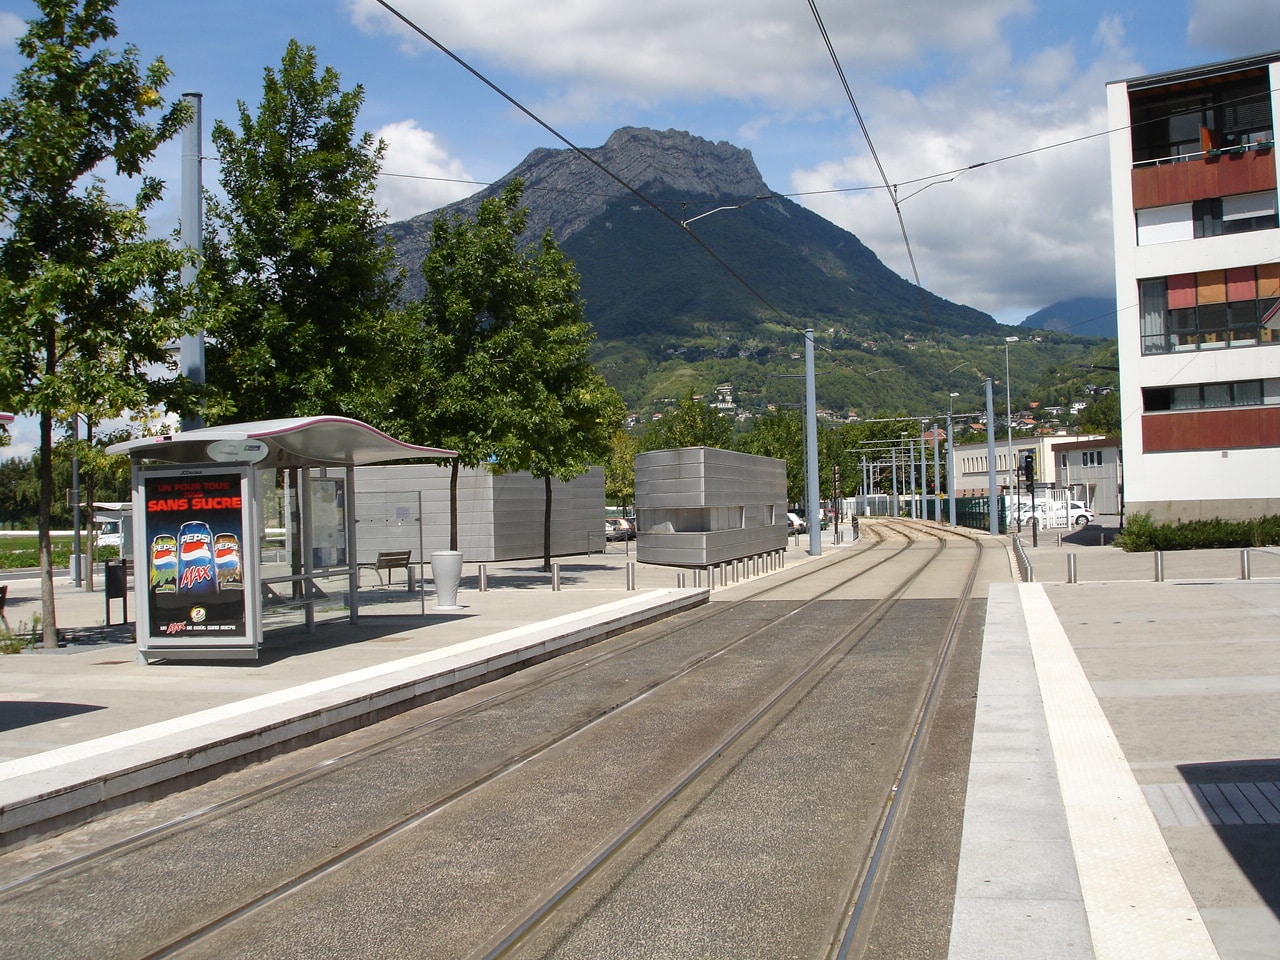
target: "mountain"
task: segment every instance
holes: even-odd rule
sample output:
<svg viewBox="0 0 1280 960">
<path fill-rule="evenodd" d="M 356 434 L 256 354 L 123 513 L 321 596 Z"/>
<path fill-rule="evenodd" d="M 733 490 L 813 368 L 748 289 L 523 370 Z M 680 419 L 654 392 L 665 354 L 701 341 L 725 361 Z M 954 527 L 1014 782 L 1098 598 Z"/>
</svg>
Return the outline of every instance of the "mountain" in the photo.
<svg viewBox="0 0 1280 960">
<path fill-rule="evenodd" d="M 516 176 L 524 181 L 530 240 L 549 229 L 579 270 L 587 315 L 602 342 L 657 336 L 685 336 L 708 328 L 738 337 L 752 335 L 759 324 L 835 328 L 859 336 L 927 336 L 934 327 L 958 334 L 995 334 L 998 326 L 990 316 L 921 291 L 889 269 L 852 234 L 774 192 L 765 183 L 749 151 L 725 142 L 713 142 L 679 131 L 624 128 L 613 133 L 602 147 L 582 151 L 538 149 L 493 186 L 465 200 L 387 227 L 408 278 L 406 294 L 414 298 L 422 292 L 421 266 L 433 222 L 439 215 L 473 215 L 483 199 L 497 194 Z M 724 262 L 724 266 L 696 242 L 695 235 Z M 608 177 L 602 166 L 634 190 Z"/>
<path fill-rule="evenodd" d="M 989 315 L 920 290 L 885 266 L 855 235 L 772 191 L 763 179 L 749 151 L 679 131 L 623 127 L 602 146 L 581 151 L 536 149 L 498 183 L 458 203 L 385 227 L 407 278 L 406 295 L 414 299 L 422 293 L 421 263 L 437 216 L 474 215 L 480 203 L 518 176 L 526 186 L 522 202 L 528 212 L 527 244 L 537 241 L 547 228 L 578 269 L 587 318 L 598 335 L 591 359 L 637 415 L 658 413 L 689 393 L 706 394 L 728 383 L 739 411 L 793 405 L 802 398 L 797 368 L 806 327 L 815 329 L 820 361 L 820 405 L 869 417 L 979 408 L 983 377 L 1004 373 L 1004 337 L 1017 329 L 1000 325 Z M 1030 386 L 1051 366 L 1079 359 L 1093 345 L 1061 332 L 1038 334 L 1036 347 L 1015 357 L 1014 383 Z"/>
<path fill-rule="evenodd" d="M 1039 329 L 1068 332 L 1076 336 L 1117 338 L 1116 301 L 1112 298 L 1078 297 L 1053 304 L 1029 316 L 1023 321 L 1022 326 Z"/>
</svg>

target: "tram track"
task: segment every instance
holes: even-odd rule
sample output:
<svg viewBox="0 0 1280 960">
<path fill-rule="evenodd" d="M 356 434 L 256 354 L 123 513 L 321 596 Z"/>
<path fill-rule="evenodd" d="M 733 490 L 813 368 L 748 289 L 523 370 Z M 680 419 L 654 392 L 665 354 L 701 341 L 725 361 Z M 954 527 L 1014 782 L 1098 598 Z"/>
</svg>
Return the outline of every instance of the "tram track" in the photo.
<svg viewBox="0 0 1280 960">
<path fill-rule="evenodd" d="M 368 740 L 307 767 L 257 785 L 229 798 L 197 807 L 178 816 L 49 865 L 0 882 L 0 896 L 34 885 L 62 878 L 112 856 L 206 825 L 216 818 L 234 815 L 254 804 L 389 751 L 429 731 L 442 728 L 511 701 L 529 695 L 585 671 L 606 660 L 621 657 L 660 638 L 661 628 L 646 630 L 634 630 L 613 639 L 607 650 L 592 650 L 582 658 L 559 657 L 551 661 L 534 682 L 523 682 L 513 688 L 498 684 L 500 691 L 469 699 L 465 706 L 457 707 L 458 696 L 417 709 L 414 713 L 430 713 L 425 719 L 413 719 L 407 727 L 385 722 L 376 727 L 396 727 L 394 732 Z M 657 680 L 651 686 L 666 682 L 739 642 L 740 638 L 731 638 L 725 645 L 679 665 L 666 680 Z M 721 613 L 721 609 L 704 606 L 686 613 L 681 622 L 686 629 Z M 555 737 L 511 760 L 516 765 L 558 741 Z M 479 786 L 501 771 L 496 768 L 477 777 L 469 786 Z M 777 584 L 769 584 L 759 593 L 753 593 L 751 599 L 777 592 Z M 641 690 L 610 708 L 617 709 L 648 692 Z M 859 577 L 892 559 L 886 556 L 859 573 Z M 871 533 L 872 547 L 884 541 L 883 530 Z"/>
<path fill-rule="evenodd" d="M 719 764 L 731 771 L 772 726 L 782 722 L 812 688 L 879 624 L 946 548 L 937 534 L 898 524 L 905 538 L 847 576 L 840 574 L 803 601 L 782 600 L 805 575 L 770 583 L 741 601 L 723 602 L 678 618 L 679 624 L 654 625 L 609 641 L 607 649 L 587 651 L 545 665 L 450 714 L 437 703 L 432 714 L 380 740 L 326 759 L 319 765 L 99 850 L 0 887 L 8 902 L 39 901 L 55 888 L 74 888 L 78 878 L 130 869 L 125 860 L 145 860 L 204 831 L 217 832 L 218 823 L 257 814 L 268 821 L 278 814 L 264 807 L 305 790 L 319 791 L 337 773 L 359 781 L 362 764 L 412 762 L 395 754 L 424 737 L 469 739 L 468 725 L 488 713 L 508 711 L 628 658 L 646 655 L 663 662 L 711 619 L 736 625 L 731 635 L 720 635 L 715 644 L 684 653 L 665 670 L 619 695 L 545 721 L 545 735 L 525 742 L 521 749 L 472 770 L 424 803 L 418 794 L 393 816 L 384 811 L 377 828 L 343 840 L 340 849 L 285 870 L 281 881 L 244 884 L 239 902 L 207 913 L 181 931 L 160 933 L 150 949 L 120 955 L 143 956 L 218 955 L 220 938 L 301 891 L 348 870 L 375 851 L 384 849 L 514 772 L 526 769 L 595 727 L 727 656 L 786 621 L 801 620 L 839 591 L 918 550 L 921 536 L 938 542 L 894 592 L 875 603 L 821 652 L 793 671 L 770 698 L 713 743 L 636 816 L 593 849 L 532 908 L 506 921 L 500 936 L 472 956 L 516 956 L 557 906 L 603 873 L 648 825 L 661 820 L 690 788 L 707 791 L 706 772 Z M 875 847 L 850 882 L 828 956 L 847 956 L 857 941 L 856 931 L 875 887 L 876 869 L 892 836 L 896 807 L 909 790 L 913 752 L 928 725 L 930 707 L 964 605 L 978 571 L 976 558 L 952 614 L 928 689 L 923 692 L 907 750 L 884 801 Z"/>
</svg>

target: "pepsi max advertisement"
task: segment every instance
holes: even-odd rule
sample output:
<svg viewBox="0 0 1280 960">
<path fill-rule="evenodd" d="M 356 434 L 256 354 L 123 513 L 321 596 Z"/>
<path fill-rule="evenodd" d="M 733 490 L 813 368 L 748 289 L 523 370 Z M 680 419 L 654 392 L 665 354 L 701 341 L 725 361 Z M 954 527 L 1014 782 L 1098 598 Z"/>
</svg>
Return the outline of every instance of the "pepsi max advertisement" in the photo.
<svg viewBox="0 0 1280 960">
<path fill-rule="evenodd" d="M 154 639 L 180 635 L 229 638 L 246 636 L 243 498 L 240 473 L 192 473 L 143 477 L 146 539 L 138 558 L 145 549 L 149 636 Z"/>
</svg>

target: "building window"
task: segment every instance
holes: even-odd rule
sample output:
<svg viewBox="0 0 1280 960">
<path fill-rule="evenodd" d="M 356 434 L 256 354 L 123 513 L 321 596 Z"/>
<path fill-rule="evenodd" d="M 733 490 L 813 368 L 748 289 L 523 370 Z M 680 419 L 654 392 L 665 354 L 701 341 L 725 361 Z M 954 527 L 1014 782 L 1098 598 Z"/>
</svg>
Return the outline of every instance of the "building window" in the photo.
<svg viewBox="0 0 1280 960">
<path fill-rule="evenodd" d="M 1139 302 L 1142 348 L 1144 355 L 1186 350 L 1237 347 L 1280 341 L 1280 264 L 1272 263 L 1258 266 L 1212 271 L 1139 281 Z"/>
<path fill-rule="evenodd" d="M 1142 389 L 1144 412 L 1183 411 L 1261 405 L 1263 401 L 1262 381 L 1258 380 L 1186 385 L 1172 387 L 1150 387 Z"/>
<path fill-rule="evenodd" d="M 1277 228 L 1280 224 L 1277 214 L 1277 195 L 1275 191 L 1257 192 L 1135 210 L 1138 244 L 1142 246 L 1235 234 Z"/>
<path fill-rule="evenodd" d="M 1264 68 L 1249 71 L 1237 78 L 1198 90 L 1135 92 L 1131 94 L 1131 120 L 1133 156 L 1135 164 L 1184 159 L 1269 142 L 1274 139 L 1268 71 Z"/>
</svg>

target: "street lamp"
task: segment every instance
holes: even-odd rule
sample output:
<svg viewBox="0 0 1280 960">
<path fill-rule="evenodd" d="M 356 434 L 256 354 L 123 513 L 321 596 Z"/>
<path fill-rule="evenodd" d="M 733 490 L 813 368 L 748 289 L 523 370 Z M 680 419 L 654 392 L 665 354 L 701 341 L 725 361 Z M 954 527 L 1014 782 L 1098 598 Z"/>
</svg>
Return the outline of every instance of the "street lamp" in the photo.
<svg viewBox="0 0 1280 960">
<path fill-rule="evenodd" d="M 1006 395 L 1008 463 L 1009 489 L 1016 490 L 1017 508 L 1020 515 L 1020 488 L 1014 488 L 1014 468 L 1012 442 L 1011 386 L 1009 371 L 1009 345 L 1020 341 L 1018 336 L 1010 336 L 1005 338 L 1006 370 Z M 1020 532 L 1020 517 L 1016 517 L 1016 521 Z"/>
</svg>

